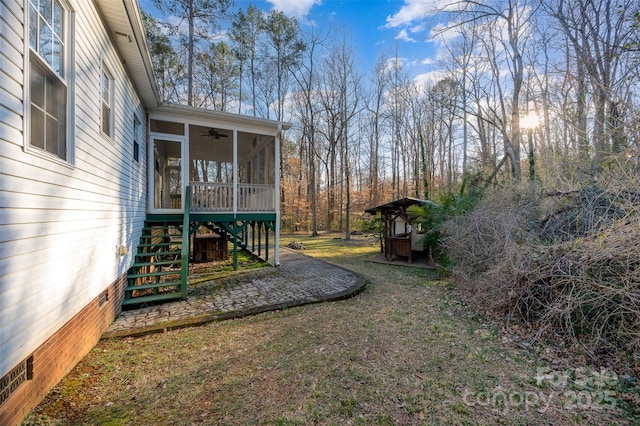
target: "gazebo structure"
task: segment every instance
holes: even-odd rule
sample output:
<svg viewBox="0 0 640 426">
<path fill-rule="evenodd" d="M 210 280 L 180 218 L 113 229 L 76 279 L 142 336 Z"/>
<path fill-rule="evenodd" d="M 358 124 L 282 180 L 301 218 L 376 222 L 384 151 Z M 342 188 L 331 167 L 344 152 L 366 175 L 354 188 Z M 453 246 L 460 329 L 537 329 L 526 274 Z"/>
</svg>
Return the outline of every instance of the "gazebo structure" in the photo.
<svg viewBox="0 0 640 426">
<path fill-rule="evenodd" d="M 407 259 L 409 263 L 413 263 L 413 256 L 412 252 L 424 252 L 425 248 L 420 242 L 425 231 L 419 224 L 414 224 L 413 219 L 407 212 L 408 208 L 412 206 L 421 206 L 430 205 L 437 206 L 433 201 L 406 197 L 391 202 L 367 209 L 365 212 L 383 219 L 384 229 L 384 245 L 383 249 L 384 255 L 386 261 L 392 261 L 399 256 Z"/>
</svg>

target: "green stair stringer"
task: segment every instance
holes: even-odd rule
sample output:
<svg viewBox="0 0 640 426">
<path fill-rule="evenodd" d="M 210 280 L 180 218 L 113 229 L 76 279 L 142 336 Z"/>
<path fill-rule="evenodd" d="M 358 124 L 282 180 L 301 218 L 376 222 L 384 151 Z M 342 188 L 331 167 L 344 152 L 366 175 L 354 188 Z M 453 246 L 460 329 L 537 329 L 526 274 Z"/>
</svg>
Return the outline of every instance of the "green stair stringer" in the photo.
<svg viewBox="0 0 640 426">
<path fill-rule="evenodd" d="M 127 277 L 123 306 L 128 306 L 186 298 L 189 266 L 191 226 L 188 207 L 184 214 L 177 214 L 161 216 L 157 215 L 148 215 L 143 229 L 134 263 L 129 270 Z M 186 206 L 190 206 L 190 187 L 186 192 Z"/>
<path fill-rule="evenodd" d="M 166 221 L 162 222 L 147 219 L 144 226 L 134 261 L 128 273 L 123 306 L 154 302 L 164 300 L 178 299 L 182 297 L 182 284 L 181 280 L 183 233 L 182 223 Z"/>
</svg>

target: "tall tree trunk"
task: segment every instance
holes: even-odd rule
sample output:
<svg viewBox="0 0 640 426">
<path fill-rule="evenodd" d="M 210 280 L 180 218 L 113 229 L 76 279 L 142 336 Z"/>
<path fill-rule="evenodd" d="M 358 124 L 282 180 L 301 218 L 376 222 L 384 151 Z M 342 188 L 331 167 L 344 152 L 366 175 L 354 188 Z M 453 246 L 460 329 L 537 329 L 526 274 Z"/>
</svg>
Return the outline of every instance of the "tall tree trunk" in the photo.
<svg viewBox="0 0 640 426">
<path fill-rule="evenodd" d="M 194 46 L 195 42 L 194 37 L 194 26 L 195 22 L 194 11 L 194 7 L 193 0 L 190 0 L 188 7 L 188 66 L 187 74 L 188 83 L 187 104 L 192 107 L 193 103 L 194 92 L 193 87 L 193 79 L 194 57 Z"/>
<path fill-rule="evenodd" d="M 511 47 L 513 82 L 512 107 L 512 118 L 511 122 L 512 132 L 511 148 L 508 152 L 512 165 L 513 178 L 518 180 L 521 176 L 520 163 L 520 148 L 522 140 L 520 122 L 520 111 L 519 100 L 523 82 L 524 67 L 518 39 L 518 35 L 519 28 L 514 25 L 514 20 L 518 19 L 517 12 L 517 7 L 510 7 L 507 24 L 509 39 L 509 43 Z"/>
</svg>

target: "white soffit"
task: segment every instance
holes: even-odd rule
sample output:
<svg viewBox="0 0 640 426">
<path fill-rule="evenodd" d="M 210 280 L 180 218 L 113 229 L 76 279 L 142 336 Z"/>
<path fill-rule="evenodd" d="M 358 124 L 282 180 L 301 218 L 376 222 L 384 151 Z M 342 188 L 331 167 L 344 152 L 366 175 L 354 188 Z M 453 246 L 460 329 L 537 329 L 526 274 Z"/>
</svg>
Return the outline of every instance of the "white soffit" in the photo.
<svg viewBox="0 0 640 426">
<path fill-rule="evenodd" d="M 145 107 L 156 107 L 161 101 L 149 51 L 146 42 L 145 33 L 139 8 L 136 0 L 94 0 L 107 26 L 110 36 L 118 51 L 133 83 Z"/>
</svg>

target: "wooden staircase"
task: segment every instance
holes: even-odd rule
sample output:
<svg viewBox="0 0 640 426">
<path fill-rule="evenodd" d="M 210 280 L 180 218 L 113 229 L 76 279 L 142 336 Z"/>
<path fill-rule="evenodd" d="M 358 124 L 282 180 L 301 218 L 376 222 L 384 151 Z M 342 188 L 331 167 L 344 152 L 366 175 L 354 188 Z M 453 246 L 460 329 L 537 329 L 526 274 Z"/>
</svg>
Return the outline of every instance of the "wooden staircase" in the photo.
<svg viewBox="0 0 640 426">
<path fill-rule="evenodd" d="M 203 225 L 225 238 L 233 244 L 233 269 L 238 270 L 237 251 L 248 247 L 247 229 L 252 219 L 237 220 L 235 216 L 224 215 L 220 217 L 197 215 L 192 217 L 190 212 L 192 192 L 191 187 L 187 186 L 185 192 L 184 212 L 175 214 L 149 214 L 143 228 L 134 262 L 128 272 L 123 307 L 186 298 L 191 247 L 191 235 L 196 232 L 197 228 Z M 265 231 L 265 254 L 268 259 L 268 233 Z M 258 232 L 258 247 L 260 247 L 260 230 Z M 273 225 L 263 224 L 273 230 Z"/>
<path fill-rule="evenodd" d="M 129 270 L 123 306 L 178 299 L 186 297 L 186 289 L 189 249 L 189 231 L 187 226 L 185 237 L 183 224 L 178 222 L 154 222 L 146 221 L 143 230 L 134 263 Z M 186 241 L 186 255 L 183 249 L 183 241 Z M 186 266 L 187 271 L 183 271 Z"/>
</svg>

